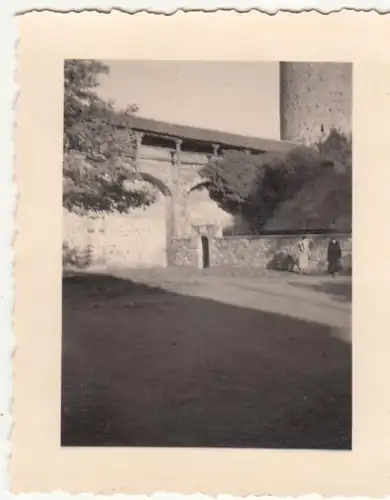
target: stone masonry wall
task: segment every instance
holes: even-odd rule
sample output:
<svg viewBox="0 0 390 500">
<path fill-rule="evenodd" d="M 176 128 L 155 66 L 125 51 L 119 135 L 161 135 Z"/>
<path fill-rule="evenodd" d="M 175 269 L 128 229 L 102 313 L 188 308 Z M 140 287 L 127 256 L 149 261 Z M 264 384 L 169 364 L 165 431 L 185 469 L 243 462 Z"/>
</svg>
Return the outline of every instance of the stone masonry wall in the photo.
<svg viewBox="0 0 390 500">
<path fill-rule="evenodd" d="M 326 135 L 333 126 L 343 132 L 349 134 L 352 129 L 352 63 L 318 63 L 296 62 L 283 62 L 280 67 L 281 89 L 280 102 L 281 122 L 281 138 L 287 140 L 295 140 L 307 143 L 315 142 L 322 136 Z"/>
<path fill-rule="evenodd" d="M 65 259 L 72 260 L 84 266 L 93 264 L 120 267 L 164 267 L 172 260 L 189 261 L 191 266 L 198 257 L 194 256 L 194 248 L 188 250 L 190 258 L 185 257 L 187 246 L 193 243 L 183 243 L 182 250 L 175 242 L 175 238 L 187 238 L 194 234 L 193 225 L 212 223 L 221 227 L 230 226 L 232 217 L 220 209 L 216 203 L 210 199 L 206 189 L 190 190 L 204 181 L 197 173 L 207 160 L 207 156 L 194 153 L 182 153 L 182 164 L 179 173 L 171 163 L 170 154 L 168 149 L 144 146 L 142 150 L 138 172 L 142 180 L 135 181 L 140 186 L 153 191 L 157 201 L 151 206 L 133 210 L 128 214 L 111 213 L 104 216 L 95 213 L 93 217 L 80 216 L 64 210 L 63 239 L 65 244 L 64 253 Z"/>
<path fill-rule="evenodd" d="M 116 213 L 104 215 L 82 216 L 63 211 L 63 226 L 64 258 L 74 260 L 74 264 L 84 267 L 91 265 L 97 265 L 127 267 L 165 267 L 167 263 L 167 225 L 166 201 L 164 196 L 160 195 L 151 207 L 135 209 L 130 214 L 122 214 Z"/>
<path fill-rule="evenodd" d="M 274 236 L 248 237 L 230 237 L 219 239 L 213 239 L 211 243 L 211 266 L 240 266 L 271 269 L 278 270 L 287 270 L 291 261 L 291 256 L 295 254 L 295 249 L 301 237 L 300 235 L 290 236 L 278 235 Z M 327 248 L 329 241 L 329 235 L 313 235 L 308 237 L 310 241 L 312 259 L 310 262 L 310 270 L 313 272 L 321 272 L 325 270 L 327 265 Z M 343 234 L 337 236 L 342 246 L 343 254 L 343 269 L 349 272 L 352 268 L 352 238 L 350 234 Z"/>
<path fill-rule="evenodd" d="M 168 261 L 169 265 L 183 267 L 187 267 L 196 268 L 200 267 L 200 250 L 198 240 L 198 238 L 175 238 L 171 240 L 168 253 Z"/>
</svg>

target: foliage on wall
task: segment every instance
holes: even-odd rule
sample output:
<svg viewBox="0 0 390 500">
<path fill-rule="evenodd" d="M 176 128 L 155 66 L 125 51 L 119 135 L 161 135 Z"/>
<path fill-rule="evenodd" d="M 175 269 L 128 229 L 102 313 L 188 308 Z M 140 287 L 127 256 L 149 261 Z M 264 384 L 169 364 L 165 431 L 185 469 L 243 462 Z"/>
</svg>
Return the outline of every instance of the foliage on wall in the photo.
<svg viewBox="0 0 390 500">
<path fill-rule="evenodd" d="M 348 189 L 352 184 L 352 138 L 332 129 L 327 137 L 309 147 L 300 145 L 287 153 L 268 153 L 257 155 L 239 151 L 227 152 L 220 158 L 209 162 L 202 171 L 202 176 L 210 182 L 209 187 L 210 196 L 223 208 L 234 214 L 240 214 L 248 223 L 252 233 L 258 233 L 270 226 L 275 227 L 272 223 L 273 218 L 278 212 L 279 230 L 304 228 L 307 222 L 317 220 L 317 229 L 332 227 L 339 215 L 347 219 L 351 217 L 352 205 L 351 200 L 352 188 Z M 290 220 L 286 209 L 281 216 L 279 211 L 283 205 L 295 199 L 302 190 L 314 184 L 316 192 L 321 193 L 323 188 L 327 188 L 325 202 L 321 196 L 321 208 L 316 206 L 318 199 L 311 199 L 312 204 L 309 208 L 300 204 L 302 197 L 298 197 L 295 204 L 288 209 L 294 208 L 295 212 L 304 209 L 303 213 Z M 335 200 L 341 201 L 336 207 Z M 337 206 L 341 213 L 337 213 Z"/>
</svg>

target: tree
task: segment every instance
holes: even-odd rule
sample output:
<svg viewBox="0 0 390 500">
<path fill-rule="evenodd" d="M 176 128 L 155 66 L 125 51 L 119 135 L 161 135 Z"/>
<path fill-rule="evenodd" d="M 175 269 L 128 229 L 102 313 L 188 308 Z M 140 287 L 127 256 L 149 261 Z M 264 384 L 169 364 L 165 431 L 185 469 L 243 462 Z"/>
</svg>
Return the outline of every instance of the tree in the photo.
<svg viewBox="0 0 390 500">
<path fill-rule="evenodd" d="M 324 168 L 317 168 L 315 176 L 303 183 L 302 187 L 289 198 L 279 203 L 274 212 L 265 225 L 265 230 L 281 230 L 298 228 L 305 229 L 329 229 L 343 231 L 350 231 L 352 227 L 352 137 L 341 133 L 333 128 L 328 136 L 316 144 L 314 149 L 318 151 L 320 164 Z"/>
<path fill-rule="evenodd" d="M 272 214 L 278 204 L 283 200 L 293 195 L 313 172 L 312 166 L 317 160 L 318 153 L 308 148 L 298 146 L 289 153 L 280 153 L 250 154 L 241 151 L 225 152 L 222 158 L 209 162 L 201 172 L 202 176 L 208 180 L 210 197 L 214 200 L 225 210 L 233 214 L 241 214 L 254 232 L 258 232 Z"/>
<path fill-rule="evenodd" d="M 218 202 L 221 207 L 227 211 L 233 213 L 243 210 L 254 181 L 255 181 L 258 169 L 258 161 L 255 155 L 249 155 L 240 151 L 230 150 L 226 150 L 221 158 L 211 159 L 200 172 L 203 178 L 207 180 L 206 184 L 213 199 Z"/>
<path fill-rule="evenodd" d="M 246 215 L 255 233 L 261 231 L 273 215 L 278 206 L 282 203 L 294 197 L 300 190 L 303 186 L 317 176 L 322 169 L 320 156 L 317 150 L 304 146 L 300 146 L 287 153 L 280 154 L 264 155 L 264 156 L 251 191 L 248 197 Z"/>
<path fill-rule="evenodd" d="M 257 155 L 238 151 L 225 153 L 220 159 L 210 161 L 201 172 L 204 178 L 208 180 L 210 197 L 216 201 L 224 209 L 234 214 L 239 213 L 247 222 L 254 233 L 262 232 L 272 218 L 276 210 L 287 201 L 293 199 L 302 188 L 326 173 L 331 176 L 344 172 L 347 177 L 351 175 L 352 159 L 352 139 L 340 133 L 336 130 L 331 130 L 330 134 L 323 140 L 310 147 L 298 146 L 285 153 L 268 153 Z"/>
<path fill-rule="evenodd" d="M 326 169 L 323 173 L 304 185 L 300 191 L 287 201 L 280 203 L 264 227 L 265 230 L 280 231 L 302 229 L 311 230 L 318 229 L 350 232 L 352 227 L 352 188 L 351 175 L 346 172 L 339 172 L 332 170 Z"/>
<path fill-rule="evenodd" d="M 63 204 L 68 210 L 83 213 L 91 211 L 114 211 L 125 212 L 132 208 L 152 203 L 153 197 L 146 190 L 128 189 L 125 181 L 132 178 L 134 170 L 135 137 L 133 133 L 126 128 L 126 114 L 137 112 L 137 106 L 131 105 L 123 112 L 117 112 L 112 102 L 106 102 L 96 94 L 100 75 L 108 73 L 108 67 L 97 60 L 66 60 L 64 70 L 64 169 Z"/>
<path fill-rule="evenodd" d="M 340 133 L 336 128 L 332 128 L 328 136 L 324 139 L 316 143 L 315 146 L 318 150 L 321 158 L 324 162 L 333 162 L 338 170 L 342 170 L 344 172 L 351 172 L 352 166 L 352 136 L 350 135 Z"/>
</svg>

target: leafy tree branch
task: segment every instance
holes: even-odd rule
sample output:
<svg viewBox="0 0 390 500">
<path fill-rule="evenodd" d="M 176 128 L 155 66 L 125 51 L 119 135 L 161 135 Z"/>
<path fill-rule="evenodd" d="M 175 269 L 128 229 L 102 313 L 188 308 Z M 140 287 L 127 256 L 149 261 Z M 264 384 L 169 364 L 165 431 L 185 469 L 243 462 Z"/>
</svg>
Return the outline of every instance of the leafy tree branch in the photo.
<svg viewBox="0 0 390 500">
<path fill-rule="evenodd" d="M 97 60 L 66 60 L 64 70 L 64 131 L 63 204 L 68 210 L 83 213 L 91 211 L 102 212 L 127 212 L 132 208 L 148 205 L 153 202 L 153 196 L 146 190 L 128 188 L 126 181 L 132 178 L 134 173 L 135 141 L 134 134 L 127 128 L 125 122 L 121 126 L 119 117 L 124 115 L 116 110 L 113 102 L 107 102 L 100 98 L 96 92 L 101 76 L 108 73 L 108 67 Z M 137 111 L 136 105 L 131 105 L 125 111 L 126 115 Z"/>
</svg>

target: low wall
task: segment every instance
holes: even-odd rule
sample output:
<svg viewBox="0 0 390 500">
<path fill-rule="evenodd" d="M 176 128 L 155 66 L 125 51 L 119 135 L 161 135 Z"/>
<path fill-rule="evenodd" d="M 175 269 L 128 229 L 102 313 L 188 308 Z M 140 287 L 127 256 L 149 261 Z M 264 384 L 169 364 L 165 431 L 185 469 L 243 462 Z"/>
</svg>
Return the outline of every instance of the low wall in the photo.
<svg viewBox="0 0 390 500">
<path fill-rule="evenodd" d="M 173 238 L 167 243 L 164 207 L 157 204 L 148 211 L 135 211 L 130 215 L 110 215 L 104 218 L 81 217 L 64 211 L 64 265 L 69 264 L 87 268 L 92 265 L 135 267 L 177 266 L 197 268 L 202 266 L 203 253 L 200 238 Z M 211 267 L 238 267 L 288 270 L 291 265 L 291 257 L 302 234 L 276 235 L 209 237 L 209 261 Z M 327 248 L 330 236 L 326 234 L 308 234 L 312 256 L 310 263 L 310 272 L 323 272 L 326 268 Z M 343 254 L 343 269 L 347 272 L 352 270 L 352 234 L 338 234 L 337 237 L 341 242 Z M 155 212 L 156 217 L 147 218 Z"/>
<path fill-rule="evenodd" d="M 195 268 L 199 267 L 200 261 L 200 250 L 197 238 L 175 238 L 171 239 L 168 251 L 168 265 L 184 267 L 190 267 Z"/>
<path fill-rule="evenodd" d="M 220 238 L 210 238 L 210 267 L 236 267 L 259 268 L 274 270 L 289 270 L 296 247 L 302 235 L 288 234 L 290 235 L 270 235 L 241 237 L 235 236 Z M 202 252 L 199 246 L 199 239 L 177 239 L 172 241 L 171 245 L 169 265 L 192 267 L 201 267 Z M 307 235 L 309 240 L 312 258 L 309 263 L 309 272 L 324 272 L 327 267 L 327 249 L 330 236 L 322 234 L 311 235 Z M 342 246 L 343 259 L 343 270 L 349 273 L 352 269 L 352 234 L 336 234 Z"/>
<path fill-rule="evenodd" d="M 105 215 L 82 216 L 63 210 L 63 262 L 81 267 L 87 267 L 93 265 L 129 267 L 165 267 L 167 263 L 167 243 L 166 206 L 164 197 L 160 197 L 152 206 L 135 209 L 129 214 L 114 213 Z"/>
<path fill-rule="evenodd" d="M 302 235 L 266 235 L 268 236 L 248 237 L 227 237 L 220 239 L 213 239 L 211 243 L 210 255 L 212 266 L 240 266 L 271 269 L 278 270 L 288 270 L 291 264 L 292 257 L 295 249 Z M 310 242 L 311 258 L 308 268 L 312 271 L 317 271 L 321 272 L 325 270 L 327 266 L 327 249 L 329 241 L 329 235 L 307 235 Z M 343 269 L 347 271 L 352 270 L 352 238 L 351 234 L 338 234 L 337 237 L 341 243 L 343 255 Z"/>
</svg>

